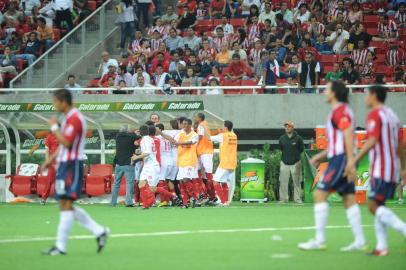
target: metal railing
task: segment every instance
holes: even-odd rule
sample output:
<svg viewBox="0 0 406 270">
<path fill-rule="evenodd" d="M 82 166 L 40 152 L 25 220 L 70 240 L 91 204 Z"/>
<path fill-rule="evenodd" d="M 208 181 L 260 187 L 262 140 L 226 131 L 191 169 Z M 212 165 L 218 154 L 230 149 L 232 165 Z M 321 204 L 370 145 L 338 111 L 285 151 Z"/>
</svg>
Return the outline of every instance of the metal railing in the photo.
<svg viewBox="0 0 406 270">
<path fill-rule="evenodd" d="M 117 89 L 119 88 L 90 88 L 86 87 L 80 88 L 71 88 L 70 90 L 75 93 L 90 92 L 95 92 L 96 95 L 98 91 L 104 91 L 108 90 L 109 94 L 116 90 L 128 91 L 132 94 L 168 94 L 170 91 L 174 94 L 182 94 L 183 91 L 194 91 L 194 94 L 202 95 L 206 93 L 207 90 L 215 90 L 219 89 L 221 93 L 225 90 L 235 90 L 235 94 L 257 94 L 262 93 L 264 89 L 271 90 L 275 90 L 282 89 L 286 90 L 286 94 L 290 94 L 303 92 L 303 88 L 299 88 L 298 85 L 286 85 L 266 86 L 257 85 L 253 86 L 206 86 L 178 87 L 162 88 L 153 86 L 145 87 L 128 87 Z M 57 90 L 61 88 L 17 88 L 9 89 L 5 88 L 0 90 L 2 92 L 14 93 L 27 92 L 44 92 Z M 386 84 L 385 86 L 392 90 L 392 88 L 396 92 L 406 92 L 406 84 Z M 364 90 L 373 85 L 347 85 L 347 86 L 352 94 L 355 90 Z M 313 93 L 320 93 L 328 86 L 324 85 L 315 86 Z M 240 90 L 252 90 L 251 92 Z M 361 91 L 357 91 L 358 94 Z"/>
<path fill-rule="evenodd" d="M 93 50 L 113 32 L 117 27 L 114 22 L 118 15 L 114 12 L 114 4 L 117 0 L 108 0 L 54 45 L 43 54 L 31 65 L 13 79 L 10 83 L 10 88 L 21 87 L 41 87 L 46 88 L 52 86 L 71 68 L 78 63 Z"/>
</svg>

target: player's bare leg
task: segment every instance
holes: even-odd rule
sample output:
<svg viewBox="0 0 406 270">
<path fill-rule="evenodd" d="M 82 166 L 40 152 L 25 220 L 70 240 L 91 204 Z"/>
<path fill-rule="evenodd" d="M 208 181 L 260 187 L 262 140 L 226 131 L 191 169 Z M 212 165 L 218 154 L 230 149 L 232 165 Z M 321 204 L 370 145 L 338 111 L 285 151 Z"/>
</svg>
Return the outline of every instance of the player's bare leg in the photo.
<svg viewBox="0 0 406 270">
<path fill-rule="evenodd" d="M 328 205 L 327 200 L 329 193 L 325 191 L 317 189 L 314 193 L 313 198 L 314 196 L 314 213 L 316 232 L 315 239 L 312 239 L 307 242 L 298 244 L 298 247 L 303 250 L 326 250 L 326 241 L 325 232 L 327 224 L 328 216 Z"/>
<path fill-rule="evenodd" d="M 346 214 L 348 221 L 351 226 L 353 234 L 355 241 L 349 245 L 345 247 L 341 248 L 341 251 L 346 252 L 359 250 L 364 251 L 367 249 L 367 245 L 362 227 L 361 217 L 361 213 L 359 205 L 357 204 L 355 194 L 347 194 L 343 196 L 343 203 L 346 210 Z"/>
<path fill-rule="evenodd" d="M 399 183 L 398 188 L 398 204 L 403 205 L 404 201 L 403 196 L 403 184 L 401 183 Z"/>
<path fill-rule="evenodd" d="M 375 216 L 375 231 L 377 243 L 375 249 L 371 253 L 371 255 L 378 256 L 385 256 L 389 254 L 388 248 L 387 237 L 387 228 L 390 227 L 395 230 L 400 232 L 406 240 L 406 223 L 402 221 L 399 217 L 395 215 L 395 213 L 384 205 L 373 200 L 369 200 L 369 209 L 371 213 Z"/>
</svg>

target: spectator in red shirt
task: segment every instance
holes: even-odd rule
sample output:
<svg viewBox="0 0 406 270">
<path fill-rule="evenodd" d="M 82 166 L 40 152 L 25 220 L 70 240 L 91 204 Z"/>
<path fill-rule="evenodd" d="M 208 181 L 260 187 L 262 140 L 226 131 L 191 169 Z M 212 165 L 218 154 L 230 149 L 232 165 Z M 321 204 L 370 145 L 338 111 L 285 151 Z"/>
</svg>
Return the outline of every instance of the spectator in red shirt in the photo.
<svg viewBox="0 0 406 270">
<path fill-rule="evenodd" d="M 232 57 L 232 61 L 226 69 L 225 74 L 226 72 L 226 79 L 235 81 L 236 80 L 245 80 L 249 79 L 249 74 L 251 73 L 250 69 L 245 62 L 240 60 L 240 56 L 238 53 L 234 53 Z"/>
<path fill-rule="evenodd" d="M 213 0 L 210 2 L 209 9 L 209 15 L 211 19 L 217 19 L 221 18 L 221 17 L 225 3 L 225 1 L 223 0 Z"/>
<path fill-rule="evenodd" d="M 169 68 L 169 61 L 165 60 L 164 54 L 162 52 L 158 52 L 156 56 L 157 57 L 153 59 L 151 63 L 152 65 L 151 69 L 151 73 L 155 74 L 157 66 L 160 65 L 162 65 L 163 69 L 164 72 L 168 72 Z"/>
<path fill-rule="evenodd" d="M 178 7 L 178 15 L 181 16 L 183 14 L 185 6 L 186 7 L 188 7 L 189 12 L 193 13 L 196 9 L 197 5 L 195 0 L 179 0 L 176 6 Z"/>
<path fill-rule="evenodd" d="M 313 55 L 316 61 L 320 61 L 320 55 L 317 50 L 313 47 L 312 48 L 311 41 L 306 39 L 302 41 L 302 43 L 304 42 L 306 46 L 299 49 L 298 51 L 298 55 L 301 61 L 304 61 L 306 53 L 309 52 Z"/>
<path fill-rule="evenodd" d="M 108 72 L 99 80 L 98 85 L 100 87 L 107 87 L 108 85 L 109 78 L 113 78 L 113 86 L 114 84 L 114 80 L 117 75 L 116 71 L 116 67 L 113 65 L 109 65 L 108 70 Z"/>
</svg>

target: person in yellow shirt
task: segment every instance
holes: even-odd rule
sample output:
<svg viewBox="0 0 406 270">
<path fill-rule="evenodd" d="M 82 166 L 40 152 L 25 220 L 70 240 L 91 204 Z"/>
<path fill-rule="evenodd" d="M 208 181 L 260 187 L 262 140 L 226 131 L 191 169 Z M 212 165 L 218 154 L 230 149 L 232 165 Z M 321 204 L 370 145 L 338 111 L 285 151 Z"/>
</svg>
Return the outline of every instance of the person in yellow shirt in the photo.
<svg viewBox="0 0 406 270">
<path fill-rule="evenodd" d="M 46 22 L 44 18 L 40 17 L 39 19 L 38 17 L 38 26 L 36 31 L 38 35 L 38 40 L 44 45 L 46 50 L 47 50 L 55 44 L 55 38 L 53 30 L 51 27 L 46 25 Z"/>
<path fill-rule="evenodd" d="M 192 180 L 198 178 L 198 161 L 197 152 L 198 134 L 192 130 L 192 120 L 187 118 L 182 121 L 183 131 L 181 132 L 173 138 L 165 134 L 158 130 L 157 133 L 172 143 L 178 146 L 178 150 L 177 163 L 178 171 L 177 178 L 180 182 L 181 195 L 182 195 L 183 208 L 188 208 L 189 201 L 194 208 L 195 206 L 199 195 L 192 183 Z"/>
<path fill-rule="evenodd" d="M 213 202 L 216 198 L 213 182 L 213 157 L 214 149 L 213 144 L 210 140 L 210 132 L 207 121 L 203 113 L 196 113 L 194 119 L 197 130 L 198 137 L 197 152 L 199 163 L 199 177 L 196 181 L 195 187 L 199 188 L 200 198 L 199 204 L 203 204 L 209 201 Z M 203 175 L 205 174 L 207 181 L 205 186 L 203 180 Z M 207 197 L 207 192 L 209 196 L 209 200 Z"/>
<path fill-rule="evenodd" d="M 221 201 L 220 206 L 228 206 L 229 196 L 229 189 L 228 184 L 235 176 L 235 170 L 237 166 L 237 145 L 238 139 L 236 135 L 233 131 L 233 122 L 226 120 L 224 124 L 223 132 L 215 136 L 211 136 L 210 139 L 212 142 L 216 142 L 220 144 L 219 149 L 220 151 L 219 156 L 220 162 L 218 167 L 215 173 L 213 178 L 215 190 L 217 194 Z"/>
</svg>

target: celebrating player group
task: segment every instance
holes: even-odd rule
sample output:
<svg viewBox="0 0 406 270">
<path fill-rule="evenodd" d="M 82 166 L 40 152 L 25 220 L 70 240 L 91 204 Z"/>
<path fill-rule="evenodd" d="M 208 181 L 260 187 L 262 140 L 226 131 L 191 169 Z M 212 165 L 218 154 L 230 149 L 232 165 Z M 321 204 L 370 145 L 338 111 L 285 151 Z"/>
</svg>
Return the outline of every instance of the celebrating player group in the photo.
<svg viewBox="0 0 406 270">
<path fill-rule="evenodd" d="M 140 148 L 132 158 L 133 162 L 138 162 L 135 167 L 138 184 L 138 192 L 143 209 L 148 209 L 156 203 L 156 194 L 160 197 L 160 206 L 181 206 L 185 208 L 206 205 L 229 206 L 228 182 L 234 178 L 234 171 L 237 165 L 237 136 L 232 132 L 233 124 L 229 121 L 224 122 L 223 131 L 217 135 L 212 136 L 203 113 L 196 113 L 194 121 L 183 117 L 170 121 L 172 130 L 165 130 L 163 124 L 159 123 L 148 122 L 139 129 L 141 137 Z M 214 151 L 213 142 L 220 143 L 220 163 L 216 172 L 213 177 L 213 155 Z M 221 202 L 216 202 L 218 197 Z"/>
<path fill-rule="evenodd" d="M 332 192 L 336 192 L 342 196 L 348 220 L 355 238 L 354 242 L 340 250 L 344 252 L 363 250 L 367 250 L 367 244 L 361 224 L 361 212 L 355 198 L 355 191 L 356 165 L 362 157 L 369 153 L 370 165 L 370 177 L 371 189 L 369 197 L 369 210 L 375 217 L 376 248 L 369 254 L 375 256 L 388 256 L 387 228 L 393 228 L 406 238 L 406 223 L 396 216 L 394 212 L 385 206 L 385 201 L 394 197 L 396 188 L 400 181 L 406 177 L 403 141 L 400 122 L 396 114 L 388 107 L 384 105 L 387 89 L 382 86 L 371 86 L 365 95 L 365 102 L 370 111 L 366 120 L 367 140 L 358 153 L 354 152 L 354 134 L 355 124 L 353 112 L 348 105 L 349 90 L 342 82 L 337 81 L 328 84 L 325 94 L 327 102 L 331 105 L 332 109 L 327 121 L 328 149 L 315 156 L 311 161 L 316 167 L 322 159 L 328 158 L 328 167 L 325 172 L 323 180 L 318 183 L 317 189 L 314 193 L 314 212 L 316 232 L 315 238 L 304 243 L 300 243 L 298 247 L 303 250 L 321 250 L 326 249 L 326 241 L 325 232 L 329 213 L 327 199 Z"/>
</svg>

